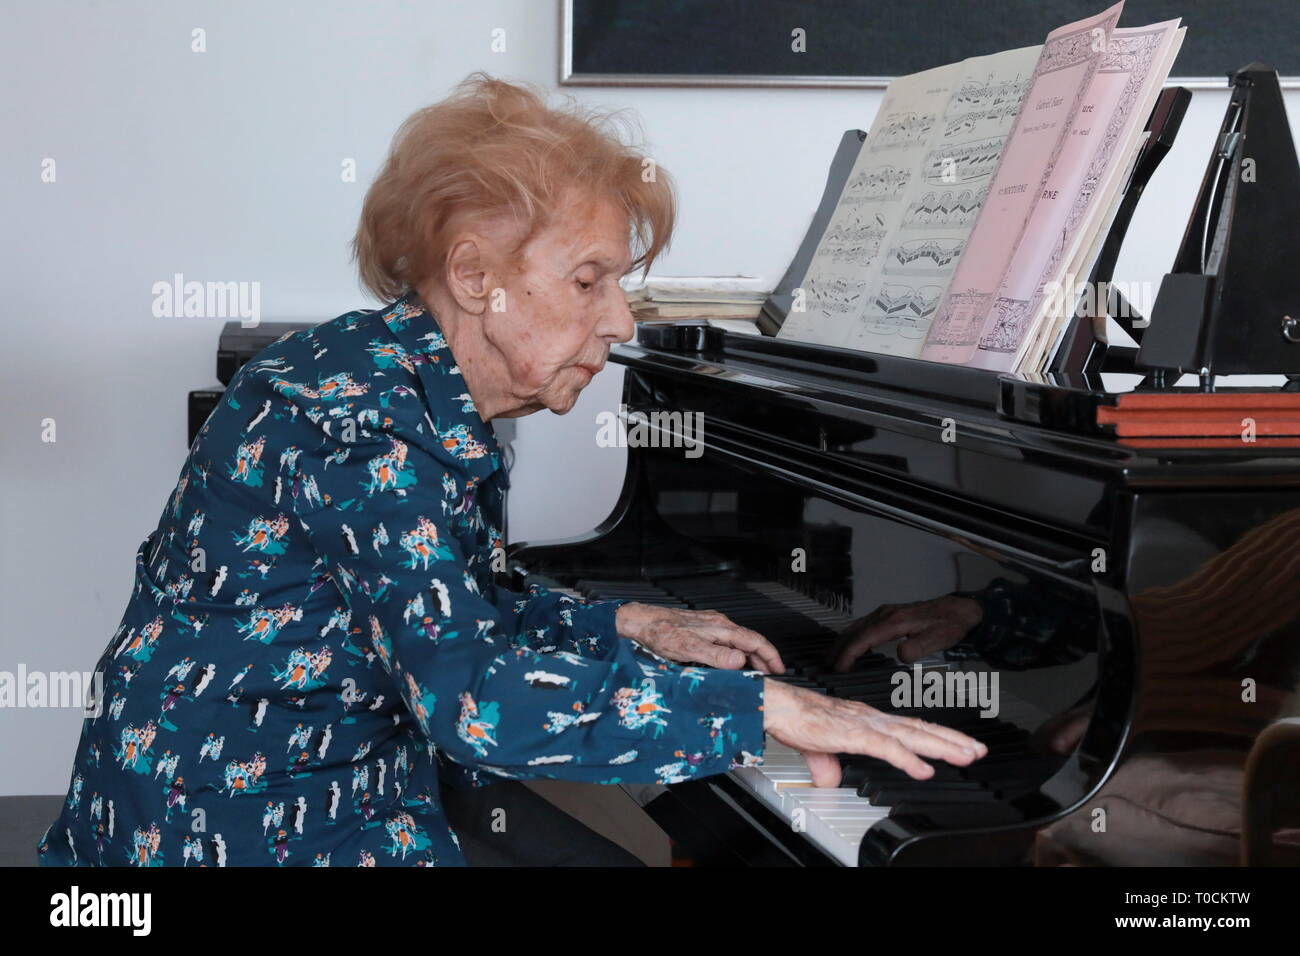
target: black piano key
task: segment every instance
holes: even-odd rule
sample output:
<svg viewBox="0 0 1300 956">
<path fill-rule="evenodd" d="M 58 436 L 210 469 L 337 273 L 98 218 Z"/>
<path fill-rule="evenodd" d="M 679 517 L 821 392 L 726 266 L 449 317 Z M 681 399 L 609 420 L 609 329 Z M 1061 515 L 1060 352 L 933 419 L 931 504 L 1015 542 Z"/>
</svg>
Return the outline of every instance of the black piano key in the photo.
<svg viewBox="0 0 1300 956">
<path fill-rule="evenodd" d="M 817 683 L 806 679 L 796 675 L 787 674 L 781 675 L 771 675 L 771 679 L 779 681 L 786 684 L 816 690 L 821 689 Z"/>
<path fill-rule="evenodd" d="M 841 764 L 842 772 L 841 786 L 857 788 L 878 781 L 920 783 L 904 771 L 880 759 L 864 755 L 840 754 L 838 758 Z M 951 781 L 965 780 L 961 768 L 945 762 L 926 759 L 934 770 L 934 775 L 928 780 Z"/>
<path fill-rule="evenodd" d="M 958 775 L 941 777 L 937 775 L 928 779 L 919 780 L 904 774 L 898 776 L 878 779 L 874 777 L 867 780 L 859 789 L 859 795 L 866 799 L 870 799 L 882 793 L 892 794 L 902 792 L 923 791 L 941 793 L 960 794 L 983 791 L 994 792 L 994 790 L 982 781 L 972 781 Z"/>
<path fill-rule="evenodd" d="M 859 794 L 864 797 L 870 798 L 879 794 L 914 790 L 926 792 L 959 793 L 989 790 L 982 782 L 956 778 L 942 779 L 933 777 L 925 780 L 906 778 L 884 781 L 872 781 L 860 789 Z"/>
<path fill-rule="evenodd" d="M 1064 763 L 1064 758 L 1057 756 L 1046 756 L 1026 754 L 1016 758 L 1011 758 L 989 762 L 982 760 L 966 768 L 967 776 L 980 780 L 991 786 L 996 782 L 1002 784 L 1015 780 L 1034 781 L 1042 781 L 1053 775 Z"/>
<path fill-rule="evenodd" d="M 894 806 L 901 803 L 990 803 L 998 801 L 998 794 L 992 791 L 981 789 L 952 789 L 917 787 L 879 790 L 867 800 L 872 806 Z"/>
</svg>

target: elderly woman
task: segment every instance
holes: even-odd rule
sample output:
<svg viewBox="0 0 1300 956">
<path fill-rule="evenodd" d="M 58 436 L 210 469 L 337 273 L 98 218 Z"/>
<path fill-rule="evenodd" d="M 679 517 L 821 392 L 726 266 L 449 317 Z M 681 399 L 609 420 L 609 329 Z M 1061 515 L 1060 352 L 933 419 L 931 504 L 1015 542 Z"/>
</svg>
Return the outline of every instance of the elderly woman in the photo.
<svg viewBox="0 0 1300 956">
<path fill-rule="evenodd" d="M 440 865 L 464 863 L 439 782 L 539 777 L 606 783 L 698 778 L 761 759 L 766 733 L 807 753 L 818 782 L 838 782 L 837 751 L 879 755 L 921 778 L 934 772 L 918 755 L 965 764 L 983 753 L 982 745 L 953 731 L 813 695 L 764 678 L 784 668 L 771 643 L 718 614 L 576 600 L 536 587 L 521 595 L 496 586 L 506 474 L 488 422 L 547 409 L 562 415 L 605 364 L 610 347 L 634 332 L 618 278 L 652 262 L 670 235 L 674 207 L 669 185 L 595 115 L 548 108 L 535 92 L 479 75 L 406 121 L 365 201 L 355 246 L 363 281 L 387 306 L 352 312 L 276 342 L 241 370 L 196 439 L 156 528 L 136 553 L 135 591 L 97 666 L 105 681 L 99 712 L 84 723 L 65 809 L 39 844 L 43 865 Z"/>
</svg>

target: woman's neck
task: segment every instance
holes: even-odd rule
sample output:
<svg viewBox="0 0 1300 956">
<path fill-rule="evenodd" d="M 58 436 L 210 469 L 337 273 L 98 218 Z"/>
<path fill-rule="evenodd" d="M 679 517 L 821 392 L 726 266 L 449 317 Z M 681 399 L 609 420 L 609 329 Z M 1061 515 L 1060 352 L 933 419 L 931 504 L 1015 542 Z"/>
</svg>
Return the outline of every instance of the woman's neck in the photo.
<svg viewBox="0 0 1300 956">
<path fill-rule="evenodd" d="M 460 371 L 468 391 L 481 418 L 487 423 L 496 417 L 510 417 L 521 412 L 523 405 L 510 391 L 510 380 L 504 359 L 484 334 L 481 317 L 464 311 L 453 298 L 434 283 L 416 290 L 424 304 L 434 316 Z"/>
</svg>

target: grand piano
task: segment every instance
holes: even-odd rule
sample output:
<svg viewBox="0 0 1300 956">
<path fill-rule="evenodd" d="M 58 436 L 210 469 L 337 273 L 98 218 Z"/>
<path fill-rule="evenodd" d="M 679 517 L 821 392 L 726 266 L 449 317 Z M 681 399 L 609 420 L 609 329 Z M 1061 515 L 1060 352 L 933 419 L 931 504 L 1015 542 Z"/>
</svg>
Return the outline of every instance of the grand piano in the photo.
<svg viewBox="0 0 1300 956">
<path fill-rule="evenodd" d="M 611 358 L 626 367 L 625 405 L 671 430 L 670 412 L 704 413 L 704 453 L 691 459 L 660 430 L 660 447 L 629 447 L 626 482 L 614 512 L 587 539 L 514 548 L 510 561 L 517 576 L 587 595 L 720 610 L 773 640 L 799 682 L 888 709 L 891 686 L 879 676 L 904 665 L 873 654 L 849 675 L 831 673 L 825 658 L 839 628 L 879 606 L 982 590 L 1023 609 L 1024 634 L 1005 627 L 981 648 L 958 646 L 925 666 L 998 671 L 1002 703 L 996 720 L 932 712 L 920 716 L 961 726 L 990 743 L 989 759 L 930 782 L 909 781 L 877 760 L 846 758 L 846 786 L 829 793 L 810 789 L 800 759 L 776 747 L 765 766 L 668 788 L 646 806 L 698 861 L 882 864 L 1020 862 L 1032 848 L 1035 833 L 1068 816 L 1088 820 L 1069 829 L 1076 856 L 1162 863 L 1225 862 L 1180 848 L 1176 839 L 1224 821 L 1189 818 L 1142 847 L 1144 814 L 1128 822 L 1140 832 L 1123 834 L 1119 809 L 1099 832 L 1089 811 L 1126 803 L 1165 780 L 1169 794 L 1151 794 L 1151 812 L 1178 801 L 1193 804 L 1198 776 L 1239 772 L 1258 734 L 1278 718 L 1295 713 L 1300 622 L 1300 449 L 1281 447 L 1166 449 L 1128 446 L 1115 438 L 1002 415 L 1014 388 L 983 372 L 845 353 L 708 329 L 687 349 L 680 334 L 644 329 L 639 342 L 617 348 Z M 1086 733 L 1069 755 L 1051 755 L 1039 732 L 1080 708 L 1089 714 Z"/>
<path fill-rule="evenodd" d="M 1184 426 L 1178 436 L 1144 434 L 1129 415 L 1131 395 L 1220 402 L 1268 423 L 1270 402 L 1294 410 L 1295 378 L 1262 389 L 1217 387 L 1206 349 L 1215 336 L 1258 337 L 1264 333 L 1222 320 L 1246 267 L 1247 196 L 1224 197 L 1211 172 L 1185 241 L 1185 253 L 1206 228 L 1234 250 L 1213 275 L 1185 261 L 1160 291 L 1166 307 L 1195 278 L 1224 294 L 1201 294 L 1206 314 L 1168 320 L 1148 354 L 1104 342 L 1104 315 L 1079 318 L 1059 365 L 1046 376 L 1008 375 L 723 331 L 705 323 L 647 327 L 610 357 L 626 369 L 623 404 L 640 440 L 629 442 L 626 478 L 614 512 L 590 534 L 571 541 L 516 545 L 509 560 L 514 587 L 533 581 L 584 595 L 721 611 L 772 639 L 798 684 L 893 711 L 897 671 L 998 677 L 997 715 L 968 706 L 906 711 L 962 729 L 988 743 L 990 756 L 968 768 L 941 767 L 931 781 L 915 781 L 876 759 L 846 756 L 840 788 L 813 789 L 801 757 L 770 739 L 763 765 L 641 793 L 644 806 L 697 865 L 1230 864 L 1239 862 L 1245 793 L 1263 787 L 1273 808 L 1295 805 L 1296 791 L 1251 779 L 1252 751 L 1273 724 L 1300 712 L 1300 440 L 1290 411 L 1256 438 Z M 985 620 L 953 647 L 906 667 L 884 646 L 846 673 L 833 673 L 826 656 L 846 624 L 882 605 L 928 600 L 950 593 L 981 603 Z M 1274 323 L 1241 362 L 1219 361 L 1223 371 L 1300 371 Z M 1295 843 L 1268 834 L 1262 844 L 1270 861 L 1300 862 Z M 1241 150 L 1246 104 L 1215 148 Z M 1201 373 L 1197 384 L 1177 388 L 1175 372 Z M 1290 311 L 1300 308 L 1293 268 L 1288 290 Z M 1259 77 L 1253 76 L 1256 117 L 1262 109 Z M 1186 345 L 1169 337 L 1182 321 Z M 1258 120 L 1253 148 L 1265 147 Z M 1161 103 L 1182 115 L 1172 94 Z M 1141 345 L 1141 322 L 1128 326 Z"/>
<path fill-rule="evenodd" d="M 506 583 L 518 589 L 530 580 L 588 597 L 720 610 L 776 643 L 796 684 L 895 711 L 896 675 L 998 681 L 996 715 L 971 706 L 915 708 L 908 713 L 963 729 L 988 743 L 990 755 L 967 769 L 944 767 L 921 783 L 876 760 L 845 755 L 841 787 L 814 789 L 801 756 L 769 739 L 762 764 L 694 782 L 637 790 L 638 797 L 696 865 L 1159 864 L 1300 863 L 1300 507 L 1300 269 L 1292 237 L 1300 217 L 1300 174 L 1274 71 L 1254 65 L 1233 75 L 1233 96 L 1174 270 L 1161 286 L 1150 327 L 1111 296 L 1104 311 L 1076 316 L 1047 376 L 1010 375 L 730 332 L 702 322 L 646 327 L 610 357 L 625 369 L 623 406 L 631 428 L 624 485 L 612 514 L 591 533 L 571 541 L 512 545 Z M 979 602 L 985 618 L 957 644 L 905 668 L 888 645 L 835 674 L 826 657 L 847 624 L 877 608 L 951 594 Z M 1107 281 L 1141 190 L 1172 142 L 1189 94 L 1166 90 L 1091 281 Z M 223 332 L 217 363 L 221 380 L 291 325 L 242 330 L 233 322 Z M 198 429 L 220 391 L 191 392 L 191 432 Z M 1215 374 L 1275 373 L 1272 387 L 1224 385 Z M 1246 154 L 1271 173 L 1248 185 L 1232 175 Z M 1108 316 L 1139 342 L 1136 349 L 1107 342 Z M 789 288 L 778 288 L 763 318 L 789 304 Z"/>
</svg>

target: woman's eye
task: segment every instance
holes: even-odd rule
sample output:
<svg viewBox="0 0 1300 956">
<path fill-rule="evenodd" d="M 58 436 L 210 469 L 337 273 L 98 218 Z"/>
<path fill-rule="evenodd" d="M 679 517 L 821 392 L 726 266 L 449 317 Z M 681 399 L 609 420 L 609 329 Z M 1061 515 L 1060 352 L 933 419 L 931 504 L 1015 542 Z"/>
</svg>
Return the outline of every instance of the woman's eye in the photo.
<svg viewBox="0 0 1300 956">
<path fill-rule="evenodd" d="M 592 287 L 594 283 L 588 282 L 578 279 L 577 282 L 580 287 L 585 291 L 589 291 Z"/>
</svg>

